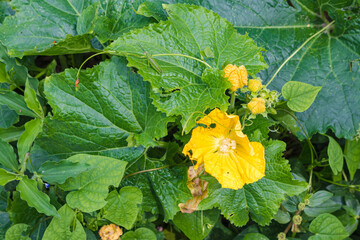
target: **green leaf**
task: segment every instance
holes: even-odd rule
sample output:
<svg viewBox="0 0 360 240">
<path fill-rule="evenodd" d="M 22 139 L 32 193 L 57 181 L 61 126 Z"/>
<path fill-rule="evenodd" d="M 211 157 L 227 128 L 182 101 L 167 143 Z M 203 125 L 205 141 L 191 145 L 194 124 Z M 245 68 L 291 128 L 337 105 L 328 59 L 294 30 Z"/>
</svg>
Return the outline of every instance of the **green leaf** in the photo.
<svg viewBox="0 0 360 240">
<path fill-rule="evenodd" d="M 281 202 L 287 196 L 299 194 L 307 189 L 307 183 L 294 180 L 290 172 L 290 167 L 288 163 L 282 156 L 282 152 L 285 151 L 285 143 L 280 141 L 261 142 L 265 148 L 266 168 L 265 173 L 265 177 L 254 183 L 246 185 L 241 189 L 235 190 L 222 188 L 215 178 L 208 176 L 205 180 L 209 182 L 208 186 L 209 196 L 200 202 L 198 209 L 209 209 L 213 207 L 218 207 L 224 216 L 237 226 L 243 226 L 248 222 L 250 213 L 252 219 L 262 226 L 268 224 L 277 212 Z"/>
<path fill-rule="evenodd" d="M 78 154 L 67 159 L 68 161 L 76 163 L 86 163 L 93 167 L 89 171 L 81 173 L 75 177 L 67 179 L 65 183 L 58 186 L 65 191 L 71 191 L 66 197 L 67 204 L 72 208 L 77 208 L 84 212 L 91 212 L 100 209 L 106 205 L 105 199 L 108 193 L 108 187 L 111 185 L 118 187 L 123 176 L 127 162 L 108 157 L 83 154 Z"/>
<path fill-rule="evenodd" d="M 289 212 L 285 211 L 280 208 L 279 208 L 277 212 L 274 216 L 274 220 L 281 224 L 285 224 L 290 222 L 291 220 L 291 218 Z"/>
<path fill-rule="evenodd" d="M 18 171 L 18 163 L 16 159 L 16 155 L 11 145 L 1 139 L 0 140 L 0 164 L 4 167 L 12 170 L 16 172 Z"/>
<path fill-rule="evenodd" d="M 24 97 L 14 92 L 9 90 L 1 89 L 0 92 L 0 104 L 2 105 L 6 105 L 11 109 L 16 111 L 18 115 L 23 115 L 33 117 L 37 117 L 37 115 L 27 107 L 25 101 L 24 102 Z"/>
<path fill-rule="evenodd" d="M 220 216 L 220 211 L 216 209 L 210 209 L 212 210 L 200 211 L 196 211 L 192 213 L 182 213 L 180 212 L 176 214 L 173 220 L 174 224 L 191 240 L 201 240 L 205 238 L 212 230 L 218 220 Z"/>
<path fill-rule="evenodd" d="M 66 204 L 57 211 L 61 218 L 53 218 L 50 224 L 47 228 L 42 239 L 45 240 L 85 240 L 86 236 L 85 232 L 80 222 L 75 217 L 75 212 Z M 73 230 L 73 225 L 75 222 L 75 227 Z"/>
<path fill-rule="evenodd" d="M 185 131 L 189 132 L 194 125 L 197 117 L 202 116 L 201 112 L 216 107 L 226 111 L 228 104 L 228 98 L 225 94 L 225 90 L 231 85 L 223 78 L 220 69 L 225 62 L 230 62 L 237 65 L 245 65 L 250 75 L 254 77 L 261 70 L 267 67 L 261 54 L 263 48 L 258 48 L 249 36 L 238 34 L 230 23 L 213 12 L 201 7 L 187 5 L 175 4 L 173 5 L 163 5 L 169 16 L 169 20 L 141 29 L 135 30 L 119 38 L 104 50 L 114 54 L 127 56 L 130 66 L 136 67 L 145 80 L 150 82 L 154 90 L 153 98 L 155 106 L 160 110 L 166 112 L 168 116 L 178 115 L 182 116 L 182 124 Z M 207 46 L 214 54 L 214 59 L 209 59 L 207 64 L 194 59 L 201 59 L 201 53 Z M 149 67 L 150 57 L 162 70 L 161 74 L 153 68 L 153 62 Z M 166 54 L 177 54 L 181 56 L 168 55 Z M 211 65 L 209 69 L 206 64 Z"/>
<path fill-rule="evenodd" d="M 95 22 L 94 31 L 102 43 L 108 40 L 114 40 L 125 33 L 133 29 L 139 28 L 148 25 L 152 20 L 148 18 L 139 15 L 134 11 L 139 5 L 143 0 L 106 0 L 100 1 L 99 10 L 99 15 Z"/>
<path fill-rule="evenodd" d="M 25 236 L 24 233 L 28 231 L 30 227 L 29 225 L 25 224 L 15 224 L 8 229 L 5 235 L 5 240 L 31 240 L 27 233 Z"/>
<path fill-rule="evenodd" d="M 52 216 L 59 217 L 58 213 L 56 212 L 56 208 L 50 204 L 50 198 L 44 193 L 38 190 L 37 183 L 35 180 L 28 179 L 28 177 L 27 176 L 23 176 L 16 188 L 17 191 L 20 192 L 21 199 L 25 200 L 28 204 L 30 206 L 36 208 L 37 212 L 43 213 L 49 216 Z"/>
<path fill-rule="evenodd" d="M 352 181 L 353 180 L 356 170 L 359 168 L 360 164 L 360 141 L 352 140 L 346 140 L 345 145 L 344 153 L 345 159 L 350 173 L 350 177 Z"/>
<path fill-rule="evenodd" d="M 135 187 L 130 186 L 121 188 L 119 193 L 115 190 L 111 192 L 106 199 L 107 203 L 103 209 L 103 217 L 114 223 L 127 229 L 131 229 L 136 221 L 138 215 L 139 209 L 138 205 L 142 204 L 142 198 L 143 198 L 141 190 Z"/>
<path fill-rule="evenodd" d="M 14 123 L 18 121 L 18 115 L 15 111 L 11 109 L 6 105 L 0 105 L 0 128 L 4 128 L 6 129 L 13 125 Z"/>
<path fill-rule="evenodd" d="M 254 239 L 261 240 L 269 240 L 269 238 L 268 238 L 264 235 L 260 233 L 248 233 L 248 235 L 247 233 L 243 239 L 244 240 L 250 240 Z"/>
<path fill-rule="evenodd" d="M 104 1 L 96 1 L 99 6 L 92 0 L 69 1 L 65 0 L 60 0 L 56 2 L 56 6 L 47 0 L 31 0 L 26 2 L 18 0 L 10 3 L 17 8 L 15 16 L 7 17 L 0 28 L 0 39 L 9 49 L 10 55 L 18 57 L 25 55 L 56 55 L 92 52 L 96 51 L 92 45 L 92 39 L 95 33 L 96 37 L 102 42 L 115 39 L 122 34 L 134 28 L 146 25 L 151 21 L 147 18 L 136 14 L 131 7 L 138 7 L 138 0 L 124 1 L 126 0 Z"/>
<path fill-rule="evenodd" d="M 288 107 L 292 110 L 296 112 L 303 112 L 305 111 L 311 106 L 322 87 L 316 87 L 305 83 L 293 81 L 290 81 L 283 85 L 283 86 L 281 91 L 284 98 L 288 100 L 287 103 Z"/>
<path fill-rule="evenodd" d="M 329 199 L 329 200 L 324 201 L 322 204 L 312 207 L 310 207 L 306 206 L 306 207 L 304 210 L 305 214 L 311 217 L 316 217 L 324 213 L 331 213 L 341 208 L 341 204 L 339 204 Z"/>
<path fill-rule="evenodd" d="M 322 88 L 311 107 L 305 112 L 296 114 L 310 136 L 317 132 L 326 133 L 328 129 L 332 129 L 338 137 L 352 138 L 355 134 L 360 120 L 360 109 L 357 105 L 360 101 L 360 62 L 355 60 L 360 58 L 360 41 L 358 27 L 360 21 L 359 14 L 349 12 L 338 8 L 342 12 L 347 23 L 346 25 L 336 20 L 334 28 L 342 28 L 341 34 L 337 31 L 332 31 L 327 34 L 321 34 L 310 41 L 285 65 L 269 86 L 272 89 L 280 90 L 287 81 L 297 81 L 310 84 L 314 86 L 321 86 Z M 305 6 L 298 1 L 292 1 L 292 7 L 286 1 L 278 0 L 245 0 L 240 3 L 229 0 L 230 1 L 213 2 L 209 4 L 209 8 L 213 9 L 233 23 L 240 33 L 248 33 L 250 37 L 254 38 L 256 43 L 267 50 L 265 58 L 270 68 L 258 74 L 260 78 L 268 81 L 284 61 L 312 35 L 316 33 L 322 26 L 323 21 L 321 17 L 324 13 L 320 11 L 319 1 L 306 1 L 317 7 L 313 9 Z M 324 7 L 333 5 L 324 1 Z"/>
<path fill-rule="evenodd" d="M 166 115 L 157 111 L 149 97 L 150 93 L 150 85 L 143 81 L 140 76 L 133 73 L 126 65 L 125 59 L 113 57 L 111 61 L 103 62 L 91 69 L 81 71 L 78 92 L 74 87 L 77 71 L 73 69 L 67 69 L 64 73 L 53 75 L 45 80 L 45 93 L 53 110 L 54 116 L 45 119 L 43 132 L 37 140 L 37 147 L 32 155 L 32 161 L 35 157 L 35 165 L 37 166 L 50 159 L 57 161 L 78 153 L 88 153 L 108 156 L 128 161 L 138 158 L 144 152 L 144 147 L 133 148 L 128 146 L 127 138 L 135 135 L 136 145 L 156 145 L 155 140 L 167 135 L 167 122 L 173 121 L 173 118 L 166 117 Z"/>
<path fill-rule="evenodd" d="M 27 80 L 25 86 L 24 99 L 28 108 L 34 111 L 38 116 L 38 117 L 43 118 L 44 115 L 42 107 L 38 100 L 36 95 L 36 91 L 30 86 L 29 81 L 30 80 Z"/>
<path fill-rule="evenodd" d="M 24 131 L 24 127 L 13 127 L 12 125 L 12 127 L 5 129 L 0 129 L 0 137 L 3 141 L 10 142 L 17 141 Z"/>
<path fill-rule="evenodd" d="M 343 158 L 344 158 L 342 150 L 340 146 L 336 141 L 336 140 L 329 136 L 328 135 L 329 140 L 329 144 L 327 150 L 327 151 L 329 158 L 329 163 L 333 173 L 336 175 L 342 171 L 343 167 Z"/>
<path fill-rule="evenodd" d="M 94 27 L 94 22 L 96 19 L 98 13 L 99 3 L 100 2 L 96 2 L 86 8 L 79 17 L 77 21 L 77 25 L 76 30 L 79 35 L 90 33 Z"/>
<path fill-rule="evenodd" d="M 7 183 L 11 181 L 16 179 L 17 177 L 17 175 L 9 172 L 4 169 L 0 168 L 0 185 L 4 186 Z"/>
<path fill-rule="evenodd" d="M 39 213 L 35 208 L 29 206 L 26 201 L 22 200 L 20 196 L 20 192 L 14 191 L 12 197 L 12 198 L 7 205 L 7 211 L 9 215 L 9 218 L 13 224 L 24 223 L 29 224 L 27 225 L 33 226 L 38 222 L 40 218 L 44 216 L 44 215 Z"/>
<path fill-rule="evenodd" d="M 308 240 L 337 240 L 345 238 L 349 236 L 344 227 L 338 219 L 334 216 L 330 214 L 326 213 L 324 213 L 319 216 L 312 221 L 309 228 L 309 231 L 315 234 L 315 236 L 311 236 Z"/>
<path fill-rule="evenodd" d="M 84 162 L 72 162 L 67 160 L 63 160 L 59 162 L 48 161 L 43 164 L 42 164 L 38 171 L 38 173 L 41 177 L 42 179 L 51 184 L 63 184 L 66 180 L 67 179 L 71 177 L 75 177 L 81 173 L 87 171 L 91 169 L 90 165 Z"/>
<path fill-rule="evenodd" d="M 139 228 L 134 231 L 129 231 L 124 234 L 121 238 L 123 240 L 155 240 L 157 239 L 155 233 L 149 229 L 145 228 Z"/>
<path fill-rule="evenodd" d="M 128 185 L 132 186 L 136 185 L 143 193 L 143 201 L 142 208 L 147 212 L 155 214 L 163 213 L 165 222 L 172 219 L 180 210 L 179 203 L 185 203 L 188 199 L 193 198 L 186 184 L 188 179 L 187 176 L 187 168 L 183 166 L 171 166 L 175 164 L 171 159 L 172 157 L 166 155 L 166 160 L 162 159 L 151 159 L 145 156 L 141 157 L 143 158 L 138 159 L 133 162 L 129 163 L 130 168 L 125 172 L 128 174 L 148 169 L 158 169 L 158 170 L 130 176 L 124 179 L 121 185 Z M 176 153 L 178 149 L 169 148 L 167 154 Z"/>
<path fill-rule="evenodd" d="M 314 207 L 320 205 L 324 202 L 331 198 L 333 195 L 332 193 L 327 191 L 322 190 L 315 192 L 309 199 L 309 207 Z"/>
<path fill-rule="evenodd" d="M 43 120 L 38 118 L 35 118 L 25 124 L 25 130 L 21 136 L 20 137 L 17 144 L 20 164 L 21 163 L 22 164 L 24 160 L 26 155 L 30 150 L 33 143 L 38 135 L 42 130 L 43 126 Z"/>
<path fill-rule="evenodd" d="M 6 79 L 1 79 L 1 76 L 0 78 L 0 82 L 6 82 L 10 84 L 12 84 L 16 86 L 21 86 L 25 85 L 26 80 L 28 79 L 32 82 L 36 82 L 37 84 L 37 80 L 33 78 L 28 75 L 28 69 L 17 62 L 16 58 L 13 58 L 9 56 L 7 52 L 7 48 L 0 42 L 0 71 L 2 76 Z M 0 39 L 2 37 L 1 33 L 0 35 Z"/>
</svg>

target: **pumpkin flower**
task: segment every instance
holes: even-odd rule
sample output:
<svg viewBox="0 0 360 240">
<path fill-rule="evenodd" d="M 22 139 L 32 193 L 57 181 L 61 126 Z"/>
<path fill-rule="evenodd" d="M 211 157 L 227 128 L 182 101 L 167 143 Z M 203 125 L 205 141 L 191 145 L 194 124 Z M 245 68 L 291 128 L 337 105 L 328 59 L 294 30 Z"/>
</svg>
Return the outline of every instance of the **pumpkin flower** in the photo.
<svg viewBox="0 0 360 240">
<path fill-rule="evenodd" d="M 216 178 L 223 188 L 240 189 L 246 184 L 255 182 L 265 176 L 265 167 L 264 148 L 260 142 L 250 142 L 247 136 L 242 133 L 239 117 L 235 115 L 228 115 L 218 109 L 214 109 L 211 113 L 196 122 L 202 125 L 206 125 L 207 127 L 199 126 L 193 130 L 190 141 L 186 144 L 183 150 L 183 154 L 188 156 L 192 160 L 196 160 L 195 170 L 203 164 L 206 172 L 210 174 Z"/>
<path fill-rule="evenodd" d="M 266 109 L 265 104 L 265 100 L 262 98 L 252 98 L 250 102 L 247 105 L 252 114 L 259 114 L 265 112 Z"/>
<path fill-rule="evenodd" d="M 248 87 L 251 92 L 255 92 L 255 93 L 261 90 L 262 86 L 261 80 L 257 79 L 253 79 L 249 80 L 249 82 Z"/>
<path fill-rule="evenodd" d="M 106 225 L 102 226 L 100 230 L 99 229 L 99 234 L 102 240 L 119 240 L 121 235 L 123 234 L 123 233 L 119 226 L 118 226 L 114 224 L 108 224 L 110 225 Z"/>
<path fill-rule="evenodd" d="M 248 74 L 246 69 L 245 66 L 241 65 L 243 66 L 237 67 L 236 65 L 228 64 L 224 69 L 224 73 L 225 73 L 224 77 L 228 79 L 232 84 L 232 87 L 229 89 L 233 92 L 240 88 L 245 87 L 243 86 L 247 85 L 248 79 Z"/>
</svg>

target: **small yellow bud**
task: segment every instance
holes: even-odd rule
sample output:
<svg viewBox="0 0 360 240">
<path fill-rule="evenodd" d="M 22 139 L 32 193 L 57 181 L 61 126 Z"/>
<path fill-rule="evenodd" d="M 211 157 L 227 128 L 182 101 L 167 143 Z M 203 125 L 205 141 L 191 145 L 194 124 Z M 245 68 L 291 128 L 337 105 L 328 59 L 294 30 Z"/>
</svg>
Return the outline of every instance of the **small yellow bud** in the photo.
<svg viewBox="0 0 360 240">
<path fill-rule="evenodd" d="M 257 92 L 261 90 L 262 86 L 261 80 L 257 79 L 253 79 L 249 80 L 249 82 L 248 87 L 251 92 Z"/>
<path fill-rule="evenodd" d="M 262 98 L 253 98 L 247 105 L 249 109 L 252 113 L 253 114 L 259 114 L 265 112 L 266 108 L 265 107 L 265 100 Z"/>
<path fill-rule="evenodd" d="M 299 203 L 298 206 L 298 210 L 303 211 L 305 208 L 306 204 L 304 203 Z"/>
<path fill-rule="evenodd" d="M 229 89 L 233 92 L 240 88 L 245 87 L 243 86 L 247 85 L 248 79 L 248 74 L 246 69 L 245 66 L 241 65 L 243 66 L 237 67 L 236 65 L 228 64 L 224 69 L 225 74 L 224 77 L 229 79 L 228 80 L 232 83 L 232 87 Z"/>
<path fill-rule="evenodd" d="M 294 218 L 292 220 L 295 225 L 300 225 L 302 221 L 302 217 L 300 215 L 296 215 L 292 217 Z"/>
<path fill-rule="evenodd" d="M 109 224 L 111 225 L 106 225 L 102 226 L 100 230 L 99 229 L 99 234 L 102 240 L 119 240 L 121 235 L 123 234 L 123 233 L 119 226 L 118 226 L 114 224 Z"/>
<path fill-rule="evenodd" d="M 310 200 L 309 199 L 305 199 L 304 201 L 305 205 L 309 205 L 310 204 Z"/>
<path fill-rule="evenodd" d="M 283 232 L 282 232 L 278 234 L 277 237 L 278 240 L 286 240 L 286 234 Z"/>
</svg>

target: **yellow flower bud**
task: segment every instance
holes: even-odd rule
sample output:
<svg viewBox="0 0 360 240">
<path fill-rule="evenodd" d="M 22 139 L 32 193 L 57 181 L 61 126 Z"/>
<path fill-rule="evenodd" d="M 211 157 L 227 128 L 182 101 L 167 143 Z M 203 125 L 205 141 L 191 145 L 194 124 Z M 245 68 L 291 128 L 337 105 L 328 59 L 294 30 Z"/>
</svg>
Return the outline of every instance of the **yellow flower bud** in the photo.
<svg viewBox="0 0 360 240">
<path fill-rule="evenodd" d="M 262 98 L 253 98 L 247 105 L 250 111 L 254 114 L 259 114 L 265 112 L 266 107 L 265 106 L 265 100 Z"/>
<path fill-rule="evenodd" d="M 249 80 L 249 82 L 248 87 L 251 92 L 257 92 L 261 90 L 262 86 L 261 80 L 257 79 L 253 79 Z"/>
<path fill-rule="evenodd" d="M 111 225 L 106 225 L 102 226 L 100 230 L 99 229 L 99 234 L 102 240 L 119 240 L 121 235 L 123 234 L 123 233 L 119 226 L 118 226 L 114 224 L 109 224 Z"/>
<path fill-rule="evenodd" d="M 243 66 L 237 67 L 236 65 L 228 64 L 224 69 L 225 74 L 224 77 L 228 78 L 228 80 L 232 83 L 232 87 L 229 89 L 233 92 L 240 88 L 245 87 L 243 86 L 247 85 L 248 77 L 247 71 L 245 67 L 246 66 L 241 65 Z"/>
</svg>

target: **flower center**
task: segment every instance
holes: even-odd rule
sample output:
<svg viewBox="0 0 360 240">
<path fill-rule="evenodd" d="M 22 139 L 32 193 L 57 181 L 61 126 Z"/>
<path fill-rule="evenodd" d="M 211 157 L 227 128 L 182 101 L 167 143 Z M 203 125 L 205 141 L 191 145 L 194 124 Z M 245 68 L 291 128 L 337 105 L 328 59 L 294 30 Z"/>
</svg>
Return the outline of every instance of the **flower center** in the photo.
<svg viewBox="0 0 360 240">
<path fill-rule="evenodd" d="M 228 153 L 230 150 L 231 149 L 236 149 L 236 141 L 234 140 L 229 139 L 231 138 L 227 138 L 222 140 L 221 139 L 220 146 L 220 152 L 224 153 Z"/>
</svg>

